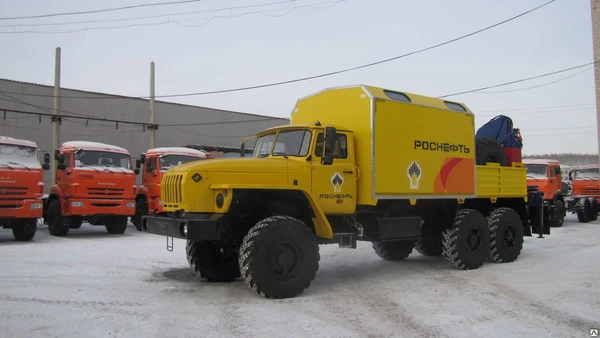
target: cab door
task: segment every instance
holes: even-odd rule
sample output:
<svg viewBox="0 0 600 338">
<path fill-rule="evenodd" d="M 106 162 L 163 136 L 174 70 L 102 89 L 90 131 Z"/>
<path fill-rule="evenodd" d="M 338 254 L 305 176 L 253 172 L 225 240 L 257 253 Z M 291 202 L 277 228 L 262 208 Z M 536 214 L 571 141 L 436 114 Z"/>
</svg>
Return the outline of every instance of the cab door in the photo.
<svg viewBox="0 0 600 338">
<path fill-rule="evenodd" d="M 311 185 L 313 195 L 320 205 L 325 214 L 350 214 L 354 213 L 356 208 L 357 176 L 357 170 L 355 164 L 351 134 L 340 132 L 336 133 L 335 140 L 335 146 L 333 150 L 333 163 L 328 165 L 320 163 L 324 147 L 324 132 L 319 131 L 315 142 L 313 148 L 311 159 L 312 174 Z"/>
<path fill-rule="evenodd" d="M 546 199 L 552 199 L 561 188 L 562 183 L 560 179 L 560 167 L 555 165 L 550 165 L 548 168 L 548 196 L 545 196 Z"/>
</svg>

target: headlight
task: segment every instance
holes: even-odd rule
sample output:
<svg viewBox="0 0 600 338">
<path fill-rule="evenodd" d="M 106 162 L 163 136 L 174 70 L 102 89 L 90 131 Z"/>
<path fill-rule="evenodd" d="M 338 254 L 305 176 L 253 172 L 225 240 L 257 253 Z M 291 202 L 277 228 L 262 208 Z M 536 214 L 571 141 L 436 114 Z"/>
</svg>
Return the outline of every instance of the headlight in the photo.
<svg viewBox="0 0 600 338">
<path fill-rule="evenodd" d="M 84 203 L 82 202 L 72 202 L 71 205 L 73 207 L 83 207 L 84 205 Z"/>
<path fill-rule="evenodd" d="M 135 202 L 128 202 L 126 206 L 129 208 L 135 208 L 136 205 Z"/>
<path fill-rule="evenodd" d="M 187 236 L 187 225 L 186 223 L 183 227 L 183 232 L 184 236 Z"/>
<path fill-rule="evenodd" d="M 31 209 L 41 209 L 43 206 L 43 204 L 41 203 L 32 203 L 30 206 Z"/>
</svg>

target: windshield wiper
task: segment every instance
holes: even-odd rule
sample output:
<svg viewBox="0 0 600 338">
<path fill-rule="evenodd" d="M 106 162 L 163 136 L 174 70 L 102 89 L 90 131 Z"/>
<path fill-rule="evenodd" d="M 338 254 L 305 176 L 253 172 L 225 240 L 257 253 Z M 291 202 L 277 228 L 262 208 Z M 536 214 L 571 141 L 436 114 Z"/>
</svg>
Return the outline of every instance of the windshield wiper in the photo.
<svg viewBox="0 0 600 338">
<path fill-rule="evenodd" d="M 7 163 L 3 162 L 0 162 L 0 165 L 3 165 L 11 169 L 12 170 L 14 170 L 14 167 L 13 167 Z"/>
<path fill-rule="evenodd" d="M 124 169 L 118 166 L 112 165 L 109 167 L 114 167 L 119 169 L 125 173 L 127 173 Z"/>
<path fill-rule="evenodd" d="M 24 167 L 30 171 L 32 170 L 32 169 L 25 165 L 20 163 L 12 162 L 7 162 L 7 163 L 16 165 L 20 165 Z"/>
</svg>

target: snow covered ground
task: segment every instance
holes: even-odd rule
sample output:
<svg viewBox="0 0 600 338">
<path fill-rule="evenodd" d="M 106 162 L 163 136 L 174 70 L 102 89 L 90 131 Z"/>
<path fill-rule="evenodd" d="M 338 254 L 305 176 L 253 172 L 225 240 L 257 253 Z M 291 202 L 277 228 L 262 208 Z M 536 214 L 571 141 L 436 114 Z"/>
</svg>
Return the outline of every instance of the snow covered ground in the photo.
<svg viewBox="0 0 600 338">
<path fill-rule="evenodd" d="M 283 300 L 267 300 L 250 291 L 242 281 L 214 284 L 200 281 L 187 265 L 184 241 L 175 240 L 174 252 L 167 252 L 165 238 L 137 232 L 131 225 L 124 235 L 109 235 L 104 228 L 86 225 L 63 238 L 49 236 L 46 225 L 40 229 L 32 243 L 13 242 L 11 230 L 0 230 L 0 333 L 5 337 L 302 337 L 589 337 L 589 330 L 600 326 L 600 221 L 582 224 L 569 214 L 564 226 L 543 239 L 526 238 L 522 255 L 516 262 L 508 264 L 486 263 L 480 270 L 459 271 L 452 268 L 441 258 L 424 257 L 415 252 L 404 262 L 387 262 L 377 257 L 368 243 L 359 243 L 358 249 L 340 249 L 333 245 L 321 246 L 321 265 L 315 281 L 300 297 Z"/>
</svg>

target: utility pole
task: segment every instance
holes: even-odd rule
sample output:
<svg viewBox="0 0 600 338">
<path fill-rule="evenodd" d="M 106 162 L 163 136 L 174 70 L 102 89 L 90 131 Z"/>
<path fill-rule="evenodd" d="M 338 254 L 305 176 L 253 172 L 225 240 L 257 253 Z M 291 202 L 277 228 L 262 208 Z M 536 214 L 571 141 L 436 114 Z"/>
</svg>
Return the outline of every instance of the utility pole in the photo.
<svg viewBox="0 0 600 338">
<path fill-rule="evenodd" d="M 150 134 L 150 149 L 156 147 L 156 139 L 155 116 L 155 65 L 152 60 L 150 71 L 151 75 L 150 76 L 150 121 L 151 127 L 149 128 Z"/>
<path fill-rule="evenodd" d="M 590 0 L 591 6 L 592 27 L 593 47 L 593 56 L 594 62 L 598 62 L 600 59 L 600 0 Z M 600 64 L 594 64 L 595 84 L 596 108 L 596 118 L 598 142 L 598 148 L 599 162 L 600 160 Z"/>
<path fill-rule="evenodd" d="M 59 138 L 61 119 L 59 115 L 60 105 L 60 85 L 61 51 L 60 47 L 57 47 L 55 57 L 55 74 L 54 97 L 54 106 L 53 113 L 54 115 L 51 120 L 53 125 L 52 142 L 52 149 L 50 153 L 51 155 L 52 184 L 55 185 L 56 183 L 57 171 L 57 162 L 54 156 L 54 151 L 59 148 Z"/>
</svg>

